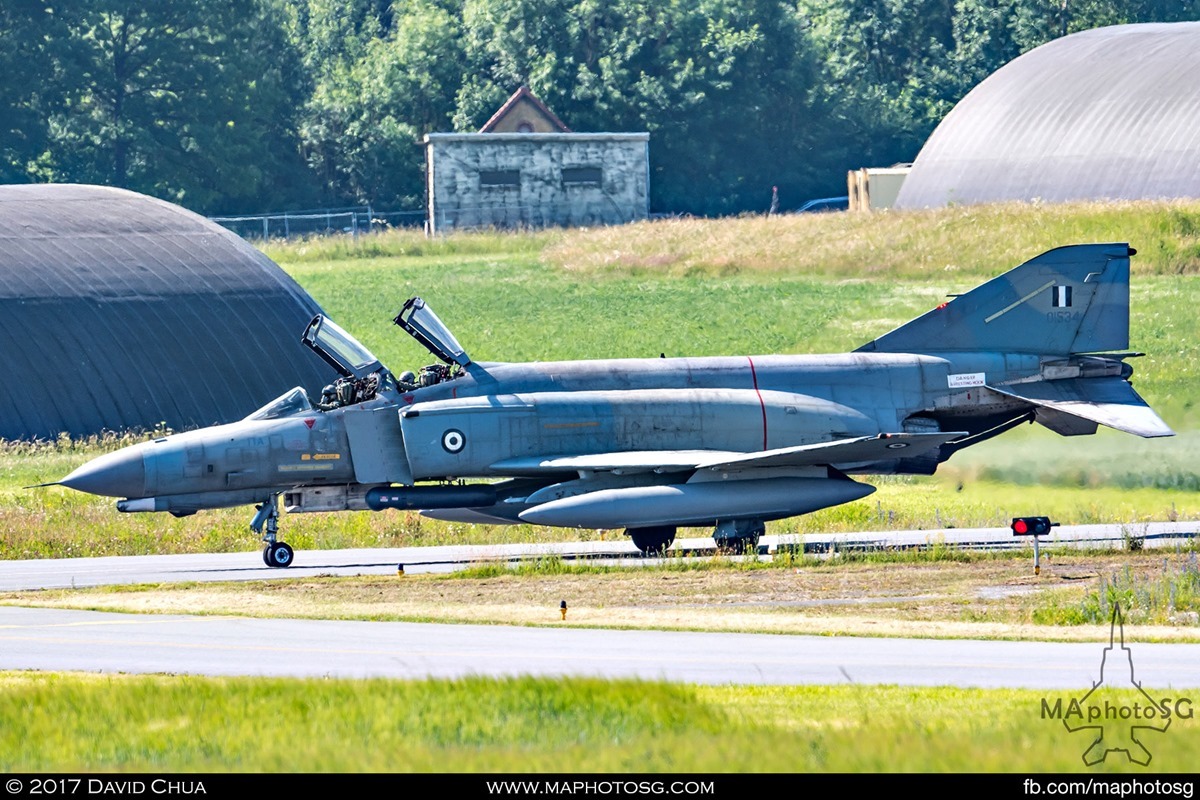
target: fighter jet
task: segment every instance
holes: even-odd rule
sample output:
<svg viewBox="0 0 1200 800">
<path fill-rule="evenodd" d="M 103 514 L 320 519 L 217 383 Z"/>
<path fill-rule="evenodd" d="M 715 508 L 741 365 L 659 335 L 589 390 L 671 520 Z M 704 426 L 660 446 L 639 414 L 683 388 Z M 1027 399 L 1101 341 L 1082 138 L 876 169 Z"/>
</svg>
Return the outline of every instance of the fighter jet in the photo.
<svg viewBox="0 0 1200 800">
<path fill-rule="evenodd" d="M 718 546 L 737 552 L 755 546 L 767 522 L 857 500 L 875 489 L 851 476 L 867 474 L 930 474 L 957 451 L 1032 421 L 1065 436 L 1093 434 L 1099 424 L 1147 438 L 1174 433 L 1132 388 L 1128 349 L 1130 256 L 1136 252 L 1124 243 L 1071 245 L 1048 251 L 848 353 L 507 363 L 476 363 L 425 301 L 412 297 L 393 320 L 438 359 L 418 372 L 394 375 L 358 341 L 327 317 L 314 317 L 301 340 L 341 375 L 314 405 L 302 388 L 295 388 L 238 422 L 165 436 L 98 457 L 57 482 L 75 490 L 119 498 L 117 510 L 188 515 L 204 509 L 256 505 L 251 527 L 264 541 L 263 560 L 273 568 L 291 565 L 294 550 L 279 538 L 280 504 L 289 513 L 412 508 L 437 519 L 488 524 L 528 523 L 586 529 L 622 529 L 646 554 L 664 551 L 681 526 L 711 526 Z"/>
</svg>

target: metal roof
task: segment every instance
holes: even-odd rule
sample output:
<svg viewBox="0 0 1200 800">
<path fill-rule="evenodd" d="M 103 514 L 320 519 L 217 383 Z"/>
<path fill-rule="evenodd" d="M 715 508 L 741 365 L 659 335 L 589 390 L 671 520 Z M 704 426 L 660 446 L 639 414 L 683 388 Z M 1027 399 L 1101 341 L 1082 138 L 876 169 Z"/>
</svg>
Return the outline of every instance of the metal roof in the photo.
<svg viewBox="0 0 1200 800">
<path fill-rule="evenodd" d="M 95 185 L 0 185 L 0 438 L 15 439 L 152 427 L 163 421 L 175 430 L 239 419 L 296 384 L 317 391 L 334 373 L 299 342 L 304 326 L 320 309 L 313 300 L 273 262 L 232 233 L 181 207 L 125 190 Z"/>
<path fill-rule="evenodd" d="M 979 84 L 943 120 L 921 150 L 896 202 L 900 209 L 1012 200 L 1055 202 L 1086 199 L 1200 198 L 1200 21 L 1113 26 L 1076 33 L 1048 43 L 1013 60 Z"/>
</svg>

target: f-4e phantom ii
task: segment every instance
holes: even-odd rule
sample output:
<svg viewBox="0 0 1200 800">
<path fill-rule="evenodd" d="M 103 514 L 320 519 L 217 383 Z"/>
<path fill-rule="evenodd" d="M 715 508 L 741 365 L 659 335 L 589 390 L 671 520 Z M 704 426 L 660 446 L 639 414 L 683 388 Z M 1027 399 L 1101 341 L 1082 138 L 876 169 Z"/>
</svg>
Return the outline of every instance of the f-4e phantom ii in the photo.
<svg viewBox="0 0 1200 800">
<path fill-rule="evenodd" d="M 367 349 L 329 319 L 317 315 L 303 333 L 303 342 L 342 376 L 313 405 L 303 388 L 293 389 L 239 422 L 160 437 L 94 459 L 58 482 L 76 490 L 118 498 L 119 511 L 188 515 L 204 509 L 256 505 L 251 528 L 264 539 L 263 558 L 269 566 L 289 566 L 294 551 L 278 537 L 280 498 L 287 513 L 371 509 L 415 509 L 432 518 L 486 524 L 530 523 L 589 529 L 624 529 L 641 551 L 658 552 L 670 545 L 679 526 L 712 526 L 717 544 L 736 551 L 755 545 L 766 523 L 863 498 L 875 488 L 850 477 L 861 474 L 930 474 L 957 451 L 1031 421 L 1065 436 L 1093 434 L 1099 424 L 1144 437 L 1170 436 L 1173 432 L 1131 387 L 1128 345 L 1130 247 L 1117 243 L 1068 246 L 1050 250 L 849 353 L 484 364 L 474 361 L 425 302 L 412 297 L 394 321 L 439 359 L 418 373 L 391 374 Z"/>
</svg>

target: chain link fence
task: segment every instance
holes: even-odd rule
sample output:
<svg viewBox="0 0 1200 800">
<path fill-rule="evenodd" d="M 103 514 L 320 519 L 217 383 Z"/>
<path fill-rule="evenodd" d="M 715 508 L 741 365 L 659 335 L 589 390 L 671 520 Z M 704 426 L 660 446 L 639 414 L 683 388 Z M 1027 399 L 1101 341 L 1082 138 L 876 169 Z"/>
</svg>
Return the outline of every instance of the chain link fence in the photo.
<svg viewBox="0 0 1200 800">
<path fill-rule="evenodd" d="M 355 207 L 272 213 L 238 216 L 216 216 L 209 219 L 246 239 L 282 239 L 317 235 L 340 234 L 356 235 L 396 227 L 408 227 L 425 228 L 426 211 L 379 211 L 367 206 Z"/>
<path fill-rule="evenodd" d="M 418 228 L 430 232 L 426 210 L 379 211 L 369 206 L 282 212 L 235 216 L 216 216 L 207 218 L 248 240 L 284 239 L 335 234 L 357 235 L 395 228 Z M 456 208 L 440 212 L 434 230 L 439 233 L 452 230 L 493 229 L 537 229 L 551 227 L 593 226 L 618 224 L 629 220 L 620 215 L 606 214 L 565 203 L 530 205 L 519 204 Z M 647 215 L 651 219 L 676 217 L 680 214 L 659 213 Z"/>
</svg>

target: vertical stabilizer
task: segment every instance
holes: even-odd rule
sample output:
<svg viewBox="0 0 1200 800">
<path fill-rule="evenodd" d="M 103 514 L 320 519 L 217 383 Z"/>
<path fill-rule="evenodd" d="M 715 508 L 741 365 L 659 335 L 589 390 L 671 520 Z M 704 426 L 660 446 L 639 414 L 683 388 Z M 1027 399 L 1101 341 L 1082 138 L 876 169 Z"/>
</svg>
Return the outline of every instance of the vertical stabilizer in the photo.
<svg viewBox="0 0 1200 800">
<path fill-rule="evenodd" d="M 1135 253 L 1126 243 L 1069 245 L 1048 251 L 859 348 L 860 352 L 922 353 L 956 351 L 990 351 L 1058 355 L 1120 351 L 1129 348 L 1129 257 Z"/>
</svg>

